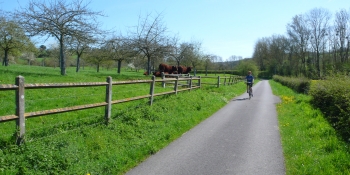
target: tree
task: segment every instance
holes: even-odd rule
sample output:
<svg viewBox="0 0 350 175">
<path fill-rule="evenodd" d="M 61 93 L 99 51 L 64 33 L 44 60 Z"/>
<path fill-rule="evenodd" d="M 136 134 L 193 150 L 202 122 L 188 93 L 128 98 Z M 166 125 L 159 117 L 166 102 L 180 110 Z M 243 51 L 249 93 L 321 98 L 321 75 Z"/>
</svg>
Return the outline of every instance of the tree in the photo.
<svg viewBox="0 0 350 175">
<path fill-rule="evenodd" d="M 113 38 L 108 40 L 105 45 L 106 49 L 107 49 L 112 60 L 117 61 L 118 66 L 117 71 L 117 72 L 119 75 L 121 71 L 121 67 L 122 61 L 123 61 L 136 55 L 137 53 L 136 51 L 132 49 L 131 45 L 128 41 L 128 39 L 121 37 L 113 37 Z"/>
<path fill-rule="evenodd" d="M 184 43 L 179 43 L 179 38 L 177 37 L 175 37 L 172 42 L 173 42 L 169 50 L 170 50 L 170 54 L 169 55 L 175 60 L 178 67 L 179 67 L 182 60 L 185 59 L 185 55 L 188 49 L 193 48 L 192 44 L 190 43 L 182 42 Z"/>
<path fill-rule="evenodd" d="M 347 13 L 346 10 L 340 10 L 340 11 L 336 13 L 335 25 L 336 35 L 339 39 L 339 48 L 340 62 L 343 63 L 347 62 L 349 50 L 349 34 L 350 34 L 348 26 L 348 22 L 350 22 L 349 16 L 350 14 Z M 344 41 L 347 40 L 347 42 Z"/>
<path fill-rule="evenodd" d="M 93 36 L 87 35 L 74 35 L 76 36 L 68 37 L 68 42 L 70 46 L 72 51 L 77 55 L 76 66 L 76 72 L 79 72 L 80 68 L 80 60 L 82 56 L 90 47 L 89 45 L 96 42 L 97 41 Z"/>
<path fill-rule="evenodd" d="M 201 63 L 202 62 L 201 57 L 202 57 L 201 50 L 201 43 L 199 42 L 195 42 L 193 41 L 186 50 L 184 54 L 185 58 L 185 61 L 189 63 L 193 68 L 194 72 L 195 77 L 196 76 L 197 66 L 199 66 Z"/>
<path fill-rule="evenodd" d="M 321 78 L 320 59 L 320 52 L 322 48 L 324 39 L 326 35 L 327 28 L 329 28 L 329 20 L 331 16 L 331 14 L 326 9 L 320 8 L 313 8 L 307 15 L 307 22 L 310 28 L 310 37 L 311 35 L 310 42 L 311 46 L 315 52 L 316 53 L 315 60 L 315 65 L 317 72 L 317 76 Z"/>
<path fill-rule="evenodd" d="M 91 63 L 96 65 L 97 72 L 99 72 L 100 68 L 100 67 L 104 62 L 108 61 L 109 56 L 108 55 L 108 51 L 107 49 L 102 47 L 103 48 L 91 48 L 89 49 L 89 53 L 86 59 L 87 62 Z"/>
<path fill-rule="evenodd" d="M 33 52 L 26 52 L 22 53 L 22 54 L 21 58 L 25 60 L 27 60 L 28 65 L 32 65 L 30 64 L 35 60 L 35 56 Z"/>
<path fill-rule="evenodd" d="M 4 66 L 8 66 L 9 64 L 9 60 L 8 58 L 9 54 L 16 55 L 20 55 L 20 51 L 28 50 L 29 51 L 34 51 L 34 45 L 30 40 L 25 34 L 24 30 L 14 21 L 8 20 L 3 17 L 0 17 L 0 48 L 4 53 L 4 58 L 2 64 Z"/>
<path fill-rule="evenodd" d="M 166 35 L 167 29 L 162 22 L 162 18 L 161 14 L 159 14 L 151 20 L 151 13 L 142 18 L 140 16 L 138 24 L 135 28 L 135 31 L 132 31 L 131 33 L 133 45 L 139 52 L 147 58 L 147 70 L 150 74 L 151 70 L 151 62 L 155 60 L 159 54 L 159 53 L 163 53 L 168 52 L 169 48 L 171 45 L 169 39 Z"/>
<path fill-rule="evenodd" d="M 48 56 L 47 51 L 47 47 L 44 45 L 40 45 L 39 50 L 38 58 L 43 58 Z"/>
<path fill-rule="evenodd" d="M 208 73 L 208 69 L 209 67 L 212 63 L 214 59 L 212 58 L 216 57 L 215 55 L 207 54 L 205 54 L 202 59 L 204 60 L 205 71 L 205 75 L 206 77 Z"/>
<path fill-rule="evenodd" d="M 237 66 L 236 68 L 240 74 L 241 75 L 243 75 L 241 76 L 247 75 L 248 71 L 251 71 L 254 76 L 257 77 L 258 77 L 258 67 L 256 66 L 256 62 L 252 61 L 254 60 L 248 59 L 244 59 L 246 60 L 240 60 L 240 62 Z"/>
<path fill-rule="evenodd" d="M 298 63 L 299 65 L 299 59 L 301 62 L 299 68 L 300 72 L 305 76 L 306 76 L 306 58 L 307 44 L 308 40 L 310 37 L 310 32 L 307 26 L 307 24 L 304 16 L 302 15 L 297 15 L 292 18 L 292 22 L 291 23 L 287 25 L 287 32 L 289 36 L 294 44 L 296 48 L 297 57 L 299 58 Z"/>
<path fill-rule="evenodd" d="M 16 17 L 27 32 L 32 36 L 37 35 L 50 37 L 51 36 L 57 39 L 59 43 L 60 51 L 60 61 L 61 75 L 65 75 L 66 73 L 64 51 L 64 46 L 67 35 L 73 37 L 85 33 L 98 32 L 98 24 L 96 21 L 96 16 L 103 16 L 101 12 L 97 12 L 91 11 L 88 7 L 89 3 L 83 4 L 83 0 L 73 0 L 69 1 L 63 0 L 50 0 L 46 1 L 30 0 L 28 6 L 28 7 L 20 9 L 15 12 Z"/>
</svg>

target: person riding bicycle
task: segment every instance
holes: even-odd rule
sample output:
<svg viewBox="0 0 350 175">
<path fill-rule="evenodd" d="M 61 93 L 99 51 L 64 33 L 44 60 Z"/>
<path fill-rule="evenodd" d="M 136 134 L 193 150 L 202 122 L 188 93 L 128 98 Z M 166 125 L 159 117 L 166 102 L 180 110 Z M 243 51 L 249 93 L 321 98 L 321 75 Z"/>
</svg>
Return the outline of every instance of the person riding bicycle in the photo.
<svg viewBox="0 0 350 175">
<path fill-rule="evenodd" d="M 247 89 L 247 93 L 249 93 L 249 89 L 251 89 L 251 93 L 253 94 L 252 86 L 253 86 L 254 81 L 254 77 L 252 76 L 252 72 L 250 71 L 248 71 L 248 75 L 246 77 Z"/>
</svg>

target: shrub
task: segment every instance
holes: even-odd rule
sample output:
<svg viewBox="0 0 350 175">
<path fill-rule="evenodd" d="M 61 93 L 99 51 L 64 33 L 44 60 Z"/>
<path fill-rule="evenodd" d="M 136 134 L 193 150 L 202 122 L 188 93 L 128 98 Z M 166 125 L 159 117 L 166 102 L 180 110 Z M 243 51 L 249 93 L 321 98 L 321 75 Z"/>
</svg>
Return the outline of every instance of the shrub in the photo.
<svg viewBox="0 0 350 175">
<path fill-rule="evenodd" d="M 277 75 L 273 75 L 273 80 L 282 84 L 283 85 L 288 87 L 299 93 L 307 93 L 310 85 L 310 80 L 306 78 L 302 77 L 297 77 L 299 78 L 293 77 L 285 77 Z"/>
<path fill-rule="evenodd" d="M 344 139 L 346 141 L 350 142 L 350 88 L 349 90 L 350 82 L 350 78 L 347 76 L 331 76 L 333 77 L 328 77 L 324 80 L 317 81 L 313 81 L 311 85 L 309 93 L 312 97 L 312 104 L 321 110 L 325 115 L 327 119 L 337 131 Z"/>
</svg>

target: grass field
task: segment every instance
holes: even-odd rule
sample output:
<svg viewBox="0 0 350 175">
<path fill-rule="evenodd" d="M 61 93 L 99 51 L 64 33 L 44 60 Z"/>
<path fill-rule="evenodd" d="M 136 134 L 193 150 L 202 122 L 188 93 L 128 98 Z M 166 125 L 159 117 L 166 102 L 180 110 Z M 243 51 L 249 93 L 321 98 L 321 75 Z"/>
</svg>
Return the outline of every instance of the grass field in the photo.
<svg viewBox="0 0 350 175">
<path fill-rule="evenodd" d="M 214 85 L 207 85 L 199 89 L 188 92 L 182 92 L 177 95 L 168 95 L 156 97 L 153 106 L 149 106 L 147 99 L 114 105 L 112 111 L 112 121 L 107 127 L 103 121 L 104 108 L 99 108 L 31 118 L 26 120 L 26 144 L 19 147 L 14 145 L 15 122 L 0 123 L 1 134 L 0 139 L 0 172 L 6 174 L 121 174 L 137 164 L 148 156 L 154 153 L 215 112 L 223 106 L 232 98 L 242 93 L 245 88 L 243 83 L 231 86 L 222 86 L 218 88 Z M 1 67 L 0 72 L 2 76 L 0 84 L 14 84 L 15 77 L 19 75 L 25 76 L 25 83 L 88 82 L 104 82 L 107 76 L 112 76 L 113 81 L 125 80 L 150 79 L 139 72 L 124 71 L 119 75 L 114 71 L 103 70 L 99 73 L 87 68 L 83 72 L 75 73 L 73 68 L 67 69 L 67 76 L 60 76 L 57 68 L 32 67 L 15 65 L 8 67 Z M 26 111 L 35 111 L 104 101 L 105 88 L 92 87 L 94 88 L 74 88 L 56 89 L 26 90 Z M 115 99 L 149 93 L 149 84 L 123 87 L 119 86 L 113 88 L 113 98 Z M 10 91 L 0 91 L 3 100 L 0 115 L 14 114 L 14 93 Z M 156 92 L 173 90 L 171 86 L 164 89 L 158 84 Z M 216 83 L 217 79 L 209 79 L 205 81 Z"/>
</svg>

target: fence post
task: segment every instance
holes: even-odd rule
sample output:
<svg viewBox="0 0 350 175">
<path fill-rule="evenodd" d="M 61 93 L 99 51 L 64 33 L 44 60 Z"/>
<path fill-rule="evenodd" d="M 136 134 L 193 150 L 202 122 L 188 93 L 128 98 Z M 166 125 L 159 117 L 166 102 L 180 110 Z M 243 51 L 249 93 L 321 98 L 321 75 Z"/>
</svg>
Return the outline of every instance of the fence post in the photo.
<svg viewBox="0 0 350 175">
<path fill-rule="evenodd" d="M 192 76 L 190 76 L 189 84 L 190 88 L 190 92 L 192 89 Z"/>
<path fill-rule="evenodd" d="M 152 81 L 150 85 L 150 93 L 151 97 L 150 95 L 150 100 L 149 104 L 152 105 L 153 104 L 153 100 L 154 96 L 153 98 L 154 91 L 155 81 L 155 76 L 152 76 Z"/>
<path fill-rule="evenodd" d="M 108 76 L 106 80 L 108 84 L 107 86 L 106 84 L 106 101 L 107 105 L 105 107 L 105 122 L 107 125 L 110 121 L 111 113 L 112 102 L 111 104 L 112 98 L 112 77 L 110 76 Z"/>
<path fill-rule="evenodd" d="M 164 72 L 161 72 L 161 77 L 163 81 L 165 78 L 165 76 Z M 162 82 L 162 86 L 164 89 L 166 85 L 165 81 Z"/>
<path fill-rule="evenodd" d="M 218 89 L 220 86 L 220 76 L 218 76 L 218 80 L 217 85 Z"/>
<path fill-rule="evenodd" d="M 198 76 L 199 80 L 198 81 L 198 85 L 200 89 L 201 87 L 201 76 Z"/>
<path fill-rule="evenodd" d="M 226 79 L 228 78 L 224 77 L 224 85 L 226 85 Z"/>
<path fill-rule="evenodd" d="M 17 122 L 16 120 L 17 134 L 17 142 L 16 140 L 17 145 L 19 145 L 25 142 L 25 115 L 24 117 L 25 109 L 25 100 L 24 98 L 25 92 L 24 77 L 20 76 L 17 76 L 16 78 L 16 82 L 15 82 L 18 87 L 18 88 L 16 91 L 16 114 L 18 117 Z"/>
<path fill-rule="evenodd" d="M 178 82 L 179 76 L 177 76 L 175 81 L 174 88 L 175 94 L 177 95 L 178 86 Z"/>
</svg>

